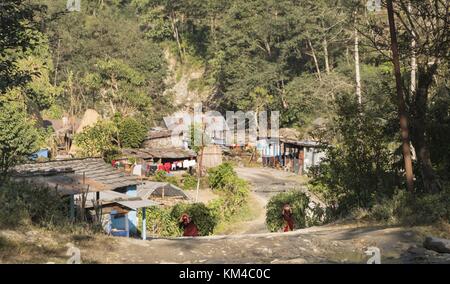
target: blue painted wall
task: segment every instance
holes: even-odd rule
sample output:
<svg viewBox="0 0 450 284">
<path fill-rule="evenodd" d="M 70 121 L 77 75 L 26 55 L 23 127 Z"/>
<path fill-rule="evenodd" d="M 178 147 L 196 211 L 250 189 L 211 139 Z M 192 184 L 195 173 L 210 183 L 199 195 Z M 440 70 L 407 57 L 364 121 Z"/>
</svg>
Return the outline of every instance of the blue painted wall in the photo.
<svg viewBox="0 0 450 284">
<path fill-rule="evenodd" d="M 111 226 L 110 231 L 113 236 L 121 236 L 126 237 L 127 235 L 125 230 L 126 228 L 125 222 L 127 217 L 127 215 L 124 215 L 118 216 L 114 213 L 116 212 L 111 212 L 110 216 L 111 220 L 110 225 Z M 111 232 L 112 228 L 113 229 L 122 230 L 118 232 Z"/>
<path fill-rule="evenodd" d="M 49 158 L 49 150 L 47 149 L 42 149 L 37 152 L 31 155 L 30 158 L 32 160 L 37 160 L 39 158 Z"/>
<path fill-rule="evenodd" d="M 130 235 L 137 235 L 138 220 L 137 219 L 137 212 L 135 211 L 131 211 L 128 213 L 129 225 L 129 229 Z M 127 189 L 126 194 L 130 196 L 136 197 L 137 195 L 137 186 L 135 185 L 133 186 L 131 186 L 127 187 Z"/>
</svg>

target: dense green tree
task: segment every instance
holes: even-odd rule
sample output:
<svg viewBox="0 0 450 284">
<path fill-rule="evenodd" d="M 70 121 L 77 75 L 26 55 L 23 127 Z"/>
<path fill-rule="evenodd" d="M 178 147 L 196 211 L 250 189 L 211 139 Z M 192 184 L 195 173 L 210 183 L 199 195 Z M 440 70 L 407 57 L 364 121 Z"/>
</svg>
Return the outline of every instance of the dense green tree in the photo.
<svg viewBox="0 0 450 284">
<path fill-rule="evenodd" d="M 38 5 L 32 5 L 26 1 L 22 0 L 6 0 L 1 2 L 0 17 L 0 92 L 3 93 L 9 88 L 23 85 L 30 80 L 30 72 L 26 72 L 17 69 L 17 60 L 26 57 L 36 44 L 38 39 L 41 35 L 37 29 L 34 19 L 34 14 L 43 8 Z"/>
<path fill-rule="evenodd" d="M 37 150 L 39 136 L 35 125 L 28 116 L 26 111 L 17 104 L 11 103 L 5 103 L 0 105 L 0 182 L 2 182 L 6 176 L 9 169 L 21 161 L 25 159 L 35 151 Z"/>
<path fill-rule="evenodd" d="M 44 10 L 38 5 L 33 5 L 26 1 L 18 0 L 5 0 L 0 5 L 0 128 L 0 182 L 4 180 L 10 168 L 37 150 L 39 134 L 34 121 L 29 117 L 29 113 L 37 114 L 35 111 L 46 107 L 53 94 L 57 92 L 48 83 L 48 71 L 44 62 L 49 58 L 41 55 L 45 52 L 45 42 L 44 37 L 38 30 L 34 15 Z"/>
</svg>

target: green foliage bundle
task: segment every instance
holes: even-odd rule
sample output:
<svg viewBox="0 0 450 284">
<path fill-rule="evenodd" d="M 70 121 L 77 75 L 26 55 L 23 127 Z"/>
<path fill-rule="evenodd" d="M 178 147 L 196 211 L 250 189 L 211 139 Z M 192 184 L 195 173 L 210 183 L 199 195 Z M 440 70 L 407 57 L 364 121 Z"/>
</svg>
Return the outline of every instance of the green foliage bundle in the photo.
<svg viewBox="0 0 450 284">
<path fill-rule="evenodd" d="M 160 182 L 167 182 L 172 184 L 176 186 L 179 186 L 179 182 L 177 178 L 175 176 L 171 176 L 167 175 L 167 172 L 163 170 L 157 170 L 154 177 L 154 180 Z"/>
<path fill-rule="evenodd" d="M 218 219 L 210 207 L 209 209 L 205 204 L 201 203 L 187 204 L 180 204 L 175 205 L 172 209 L 171 214 L 173 220 L 179 220 L 183 213 L 187 213 L 191 217 L 193 221 L 197 226 L 199 230 L 199 235 L 206 236 L 212 234 L 214 231 L 214 229 L 218 222 Z"/>
<path fill-rule="evenodd" d="M 275 232 L 279 231 L 284 227 L 285 223 L 282 215 L 282 211 L 285 204 L 289 204 L 291 206 L 294 220 L 294 229 L 298 229 L 321 224 L 324 217 L 324 213 L 322 209 L 317 206 L 314 208 L 309 208 L 310 201 L 309 197 L 304 193 L 295 190 L 277 194 L 270 199 L 266 207 L 267 208 L 266 215 L 266 225 L 271 232 Z"/>
<path fill-rule="evenodd" d="M 146 209 L 146 222 L 147 230 L 150 234 L 162 237 L 166 237 L 181 236 L 182 234 L 181 230 L 178 223 L 178 220 L 172 217 L 170 208 L 151 207 Z M 139 211 L 138 216 L 139 220 L 142 220 L 142 213 L 143 212 Z M 143 222 L 138 222 L 141 224 Z"/>
</svg>

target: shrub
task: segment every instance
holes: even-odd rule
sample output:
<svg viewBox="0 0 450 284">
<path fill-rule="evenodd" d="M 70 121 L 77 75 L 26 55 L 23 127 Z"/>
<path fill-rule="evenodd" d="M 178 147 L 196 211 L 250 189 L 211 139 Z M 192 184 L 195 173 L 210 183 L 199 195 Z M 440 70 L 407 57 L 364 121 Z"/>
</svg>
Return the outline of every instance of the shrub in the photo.
<svg viewBox="0 0 450 284">
<path fill-rule="evenodd" d="M 441 220 L 450 221 L 450 191 L 448 189 L 436 194 L 412 194 L 405 191 L 401 191 L 394 196 L 394 207 L 393 212 L 396 217 L 398 222 L 403 224 L 412 225 L 431 224 Z"/>
<path fill-rule="evenodd" d="M 193 222 L 197 225 L 200 235 L 205 236 L 209 235 L 213 233 L 214 229 L 218 222 L 217 216 L 212 209 L 208 208 L 205 204 L 201 203 L 195 203 L 193 204 L 179 204 L 175 205 L 172 209 L 171 214 L 172 219 L 178 221 L 182 214 L 187 213 L 191 217 Z"/>
<path fill-rule="evenodd" d="M 279 231 L 284 225 L 285 223 L 282 217 L 282 209 L 285 204 L 289 204 L 291 206 L 294 220 L 294 228 L 297 229 L 321 224 L 324 216 L 323 210 L 319 207 L 311 208 L 309 207 L 310 201 L 309 197 L 304 193 L 297 191 L 290 191 L 288 192 L 280 193 L 272 197 L 269 201 L 266 207 L 267 208 L 266 217 L 266 225 L 271 232 Z"/>
<path fill-rule="evenodd" d="M 230 182 L 237 178 L 237 176 L 234 170 L 232 165 L 229 163 L 224 163 L 214 168 L 209 169 L 208 172 L 208 181 L 211 188 L 212 189 L 222 189 L 226 187 Z"/>
<path fill-rule="evenodd" d="M 114 118 L 114 123 L 116 126 L 118 131 L 117 132 L 118 136 L 117 139 L 120 143 L 120 146 L 126 148 L 139 148 L 141 144 L 147 135 L 147 131 L 146 127 L 135 119 L 131 117 L 127 117 L 123 118 L 120 114 L 116 114 Z"/>
<path fill-rule="evenodd" d="M 378 202 L 369 210 L 369 217 L 374 220 L 392 223 L 408 225 L 417 225 L 432 224 L 441 220 L 450 221 L 450 192 L 448 189 L 439 193 L 433 194 L 426 194 L 410 193 L 404 190 L 397 191 L 395 195 L 391 198 L 386 198 Z"/>
<path fill-rule="evenodd" d="M 53 104 L 47 109 L 42 111 L 43 116 L 50 119 L 62 119 L 62 118 L 64 115 L 64 108 L 57 104 Z"/>
<path fill-rule="evenodd" d="M 191 190 L 196 189 L 197 183 L 197 178 L 194 176 L 189 174 L 185 174 L 181 177 L 183 177 L 182 181 L 183 185 L 183 188 L 186 190 Z"/>
<path fill-rule="evenodd" d="M 244 180 L 239 178 L 230 163 L 224 163 L 208 171 L 208 179 L 210 187 L 216 191 L 221 197 L 211 205 L 218 210 L 219 210 L 221 218 L 228 220 L 248 203 L 249 189 L 248 183 Z"/>
<path fill-rule="evenodd" d="M 154 177 L 155 181 L 162 182 L 164 182 L 165 181 L 167 177 L 167 173 L 163 170 L 157 170 Z"/>
<path fill-rule="evenodd" d="M 99 157 L 97 156 L 106 157 L 107 152 L 109 154 L 118 152 L 118 147 L 113 142 L 114 136 L 117 131 L 113 124 L 107 121 L 100 121 L 92 126 L 85 127 L 82 132 L 75 135 L 74 140 L 75 144 L 80 148 L 80 155 L 84 157 Z"/>
<path fill-rule="evenodd" d="M 11 103 L 0 104 L 0 158 L 0 184 L 5 177 L 9 169 L 21 160 L 24 159 L 38 149 L 38 141 L 39 135 L 33 122 L 22 108 Z"/>
<path fill-rule="evenodd" d="M 169 176 L 166 174 L 168 173 L 163 170 L 157 170 L 154 177 L 154 180 L 160 182 L 167 182 L 177 186 L 180 184 L 175 176 Z"/>
<path fill-rule="evenodd" d="M 11 227 L 29 224 L 45 225 L 50 225 L 60 223 L 67 221 L 68 217 L 67 205 L 55 191 L 47 188 L 39 187 L 23 182 L 19 183 L 7 182 L 0 187 L 0 203 L 2 207 L 0 211 L 0 226 L 11 226 Z"/>
</svg>

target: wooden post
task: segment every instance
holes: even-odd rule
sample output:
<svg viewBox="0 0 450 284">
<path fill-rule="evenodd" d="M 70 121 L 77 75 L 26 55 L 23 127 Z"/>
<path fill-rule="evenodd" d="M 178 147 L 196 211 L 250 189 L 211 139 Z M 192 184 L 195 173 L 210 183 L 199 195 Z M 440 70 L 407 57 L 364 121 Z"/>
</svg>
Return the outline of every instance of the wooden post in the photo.
<svg viewBox="0 0 450 284">
<path fill-rule="evenodd" d="M 70 195 L 70 199 L 69 204 L 70 208 L 69 209 L 71 222 L 72 221 L 75 219 L 75 214 L 74 195 Z"/>
<path fill-rule="evenodd" d="M 203 121 L 203 118 L 202 120 L 202 138 L 201 153 L 198 165 L 198 175 L 196 191 L 196 195 L 195 202 L 199 201 L 198 200 L 199 193 L 200 181 L 202 174 L 202 166 L 204 147 L 204 131 L 206 130 L 206 126 Z M 194 131 L 195 133 L 195 128 Z"/>
<path fill-rule="evenodd" d="M 298 173 L 299 175 L 303 175 L 304 165 L 304 147 L 301 151 L 300 149 L 299 158 L 299 169 Z"/>
<path fill-rule="evenodd" d="M 145 240 L 146 240 L 146 208 L 144 208 L 146 207 L 142 208 L 142 239 Z"/>
<path fill-rule="evenodd" d="M 129 231 L 129 227 L 128 212 L 125 216 L 125 225 L 126 237 L 130 237 Z"/>
</svg>

